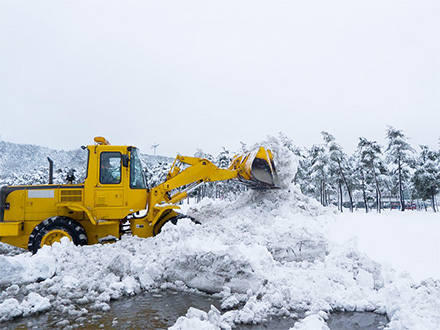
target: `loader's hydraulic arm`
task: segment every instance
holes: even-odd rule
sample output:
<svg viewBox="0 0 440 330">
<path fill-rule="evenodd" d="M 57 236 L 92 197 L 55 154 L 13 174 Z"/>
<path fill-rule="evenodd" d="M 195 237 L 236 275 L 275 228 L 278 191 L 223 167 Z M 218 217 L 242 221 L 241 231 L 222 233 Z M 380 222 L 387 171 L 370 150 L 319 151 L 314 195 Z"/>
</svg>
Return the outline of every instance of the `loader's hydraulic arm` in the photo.
<svg viewBox="0 0 440 330">
<path fill-rule="evenodd" d="M 237 177 L 237 170 L 220 169 L 207 159 L 192 157 L 177 156 L 167 176 L 167 180 L 163 183 L 152 189 L 149 206 L 153 207 L 161 203 L 174 204 L 187 197 L 189 192 L 193 190 L 204 182 L 209 182 L 227 180 Z M 184 190 L 170 195 L 170 191 L 186 186 Z M 190 166 L 185 169 L 180 168 L 185 164 Z"/>
<path fill-rule="evenodd" d="M 167 180 L 161 184 L 152 189 L 150 196 L 149 207 L 149 211 L 152 211 L 156 206 L 164 203 L 169 204 L 174 204 L 186 198 L 188 193 L 204 182 L 222 181 L 232 179 L 237 179 L 241 182 L 246 184 L 252 188 L 261 189 L 271 189 L 276 188 L 276 175 L 271 151 L 261 148 L 254 152 L 239 156 L 235 156 L 231 164 L 228 169 L 219 168 L 210 161 L 206 159 L 194 157 L 177 156 L 167 176 Z M 170 195 L 171 191 L 185 186 L 185 189 Z M 182 165 L 188 167 L 182 170 Z"/>
</svg>

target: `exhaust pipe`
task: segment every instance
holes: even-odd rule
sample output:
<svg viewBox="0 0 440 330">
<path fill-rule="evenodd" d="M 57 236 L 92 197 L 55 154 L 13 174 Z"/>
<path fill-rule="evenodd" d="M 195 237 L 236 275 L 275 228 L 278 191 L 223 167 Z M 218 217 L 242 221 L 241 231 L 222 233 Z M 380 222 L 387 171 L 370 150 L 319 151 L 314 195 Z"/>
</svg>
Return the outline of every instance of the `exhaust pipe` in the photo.
<svg viewBox="0 0 440 330">
<path fill-rule="evenodd" d="M 48 156 L 47 159 L 49 162 L 49 184 L 53 184 L 53 160 L 51 160 Z"/>
</svg>

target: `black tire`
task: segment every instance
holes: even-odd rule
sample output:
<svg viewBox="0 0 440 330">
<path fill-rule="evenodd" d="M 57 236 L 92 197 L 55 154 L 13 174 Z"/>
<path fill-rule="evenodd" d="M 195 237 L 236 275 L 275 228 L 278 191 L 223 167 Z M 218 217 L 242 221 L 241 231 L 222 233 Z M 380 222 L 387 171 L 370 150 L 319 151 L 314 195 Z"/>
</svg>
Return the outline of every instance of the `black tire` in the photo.
<svg viewBox="0 0 440 330">
<path fill-rule="evenodd" d="M 184 218 L 189 218 L 193 222 L 196 224 L 201 224 L 200 222 L 196 220 L 192 217 L 182 214 L 180 214 L 170 210 L 169 212 L 164 212 L 164 213 L 159 221 L 154 225 L 153 230 L 153 236 L 155 236 L 161 232 L 161 229 L 165 223 L 170 222 L 176 225 L 178 220 Z"/>
<path fill-rule="evenodd" d="M 29 251 L 35 254 L 41 246 L 46 244 L 50 245 L 54 241 L 58 241 L 58 238 L 65 236 L 69 237 L 72 242 L 76 245 L 86 245 L 88 241 L 85 229 L 76 221 L 68 217 L 56 216 L 45 220 L 36 226 L 29 237 L 28 248 Z"/>
</svg>

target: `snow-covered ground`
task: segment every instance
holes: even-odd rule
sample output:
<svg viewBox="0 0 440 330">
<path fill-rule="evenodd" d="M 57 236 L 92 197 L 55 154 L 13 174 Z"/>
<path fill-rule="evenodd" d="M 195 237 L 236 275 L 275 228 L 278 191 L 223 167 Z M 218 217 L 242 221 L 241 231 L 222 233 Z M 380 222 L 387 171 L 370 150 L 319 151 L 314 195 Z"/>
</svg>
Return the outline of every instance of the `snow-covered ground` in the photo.
<svg viewBox="0 0 440 330">
<path fill-rule="evenodd" d="M 359 250 L 366 253 L 371 258 L 386 266 L 391 267 L 400 272 L 408 271 L 415 280 L 420 281 L 430 277 L 440 279 L 440 213 L 429 212 L 409 211 L 401 212 L 397 210 L 386 210 L 379 214 L 374 211 L 367 214 L 363 210 L 352 214 L 347 211 L 339 215 L 329 228 L 329 238 L 340 243 L 353 238 L 357 240 Z"/>
<path fill-rule="evenodd" d="M 213 307 L 207 312 L 192 308 L 175 322 L 173 329 L 228 329 L 237 324 L 263 322 L 271 316 L 295 316 L 300 311 L 306 311 L 306 317 L 295 324 L 292 318 L 292 329 L 327 329 L 326 320 L 330 311 L 372 311 L 385 314 L 390 318 L 388 329 L 440 329 L 440 281 L 435 270 L 438 266 L 438 245 L 423 245 L 425 250 L 418 253 L 425 263 L 423 267 L 433 267 L 432 279 L 418 280 L 430 276 L 431 272 L 415 273 L 415 264 L 402 265 L 390 247 L 403 254 L 399 246 L 401 239 L 418 248 L 432 235 L 438 238 L 437 216 L 422 212 L 418 221 L 400 213 L 376 215 L 348 214 L 339 215 L 333 208 L 324 208 L 315 201 L 302 195 L 297 187 L 289 183 L 294 172 L 295 160 L 284 156 L 283 163 L 277 164 L 283 190 L 249 191 L 234 202 L 206 200 L 187 209 L 188 213 L 203 224 L 197 225 L 185 218 L 176 225 L 166 224 L 159 236 L 146 239 L 127 237 L 113 244 L 75 247 L 67 239 L 51 247 L 45 246 L 35 256 L 28 253 L 0 256 L 0 322 L 53 309 L 79 318 L 98 310 L 108 310 L 110 300 L 152 289 L 199 290 L 211 293 L 222 299 L 222 312 Z M 395 272 L 391 267 L 381 265 L 382 261 L 408 268 L 409 273 Z M 82 323 L 78 320 L 76 324 L 64 323 L 63 327 L 69 328 Z M 277 154 L 289 152 L 271 147 Z M 0 250 L 7 254 L 11 251 L 3 245 Z M 349 238 L 354 234 L 358 234 L 358 241 Z"/>
</svg>

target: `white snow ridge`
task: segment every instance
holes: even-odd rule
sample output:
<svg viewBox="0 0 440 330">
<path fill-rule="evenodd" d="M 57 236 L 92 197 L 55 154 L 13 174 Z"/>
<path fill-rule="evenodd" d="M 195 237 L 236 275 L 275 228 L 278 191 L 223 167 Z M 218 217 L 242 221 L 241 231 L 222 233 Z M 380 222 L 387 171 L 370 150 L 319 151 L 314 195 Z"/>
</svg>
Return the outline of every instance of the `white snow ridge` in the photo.
<svg viewBox="0 0 440 330">
<path fill-rule="evenodd" d="M 336 216 L 333 209 L 321 207 L 317 202 L 302 195 L 298 187 L 290 183 L 295 171 L 296 161 L 289 151 L 272 138 L 267 144 L 282 161 L 277 163 L 282 189 L 266 191 L 249 191 L 235 201 L 204 200 L 188 210 L 188 214 L 198 219 L 203 224 L 197 225 L 186 218 L 176 225 L 166 224 L 158 236 L 146 239 L 127 236 L 113 244 L 76 247 L 66 240 L 51 247 L 45 246 L 36 254 L 24 253 L 17 255 L 0 256 L 0 322 L 52 309 L 79 316 L 95 310 L 109 310 L 109 300 L 151 289 L 166 288 L 182 290 L 193 288 L 215 294 L 222 298 L 222 313 L 213 306 L 208 313 L 192 307 L 174 323 L 173 329 L 228 329 L 237 324 L 263 322 L 271 316 L 295 316 L 298 311 L 306 311 L 306 317 L 295 324 L 291 329 L 328 329 L 325 321 L 330 311 L 372 311 L 388 315 L 390 321 L 386 329 L 440 329 L 440 281 L 431 279 L 417 283 L 408 275 L 399 275 L 375 262 L 359 252 L 354 241 L 341 245 L 329 241 L 325 228 Z"/>
</svg>

